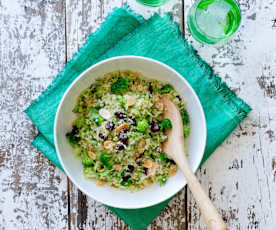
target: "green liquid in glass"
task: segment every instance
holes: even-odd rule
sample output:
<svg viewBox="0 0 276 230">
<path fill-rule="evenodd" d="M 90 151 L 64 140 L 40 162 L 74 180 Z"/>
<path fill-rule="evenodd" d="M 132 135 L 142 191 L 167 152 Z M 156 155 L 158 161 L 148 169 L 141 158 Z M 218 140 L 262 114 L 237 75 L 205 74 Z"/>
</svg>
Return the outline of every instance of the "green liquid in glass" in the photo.
<svg viewBox="0 0 276 230">
<path fill-rule="evenodd" d="M 193 37 L 201 43 L 214 44 L 227 39 L 234 34 L 237 30 L 240 24 L 241 18 L 241 12 L 239 7 L 235 0 L 202 0 L 195 3 L 190 10 L 188 17 L 188 26 L 191 33 Z"/>
<path fill-rule="evenodd" d="M 166 2 L 168 0 L 137 0 L 137 1 L 149 6 L 158 6 Z"/>
</svg>

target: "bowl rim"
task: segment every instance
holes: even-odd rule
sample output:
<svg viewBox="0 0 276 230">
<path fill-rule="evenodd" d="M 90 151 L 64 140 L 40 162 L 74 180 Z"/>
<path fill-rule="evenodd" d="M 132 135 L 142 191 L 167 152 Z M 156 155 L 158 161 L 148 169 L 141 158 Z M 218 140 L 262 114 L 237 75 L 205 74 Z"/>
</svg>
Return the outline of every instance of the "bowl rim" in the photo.
<svg viewBox="0 0 276 230">
<path fill-rule="evenodd" d="M 168 199 L 172 197 L 182 189 L 187 183 L 187 182 L 179 189 L 172 195 L 171 194 L 163 196 L 158 203 L 150 202 L 146 205 L 141 205 L 139 204 L 134 207 L 129 207 L 125 205 L 115 205 L 111 202 L 101 199 L 90 194 L 83 189 L 76 181 L 71 175 L 68 171 L 62 159 L 58 145 L 57 138 L 57 126 L 59 114 L 61 109 L 61 105 L 62 105 L 67 95 L 73 86 L 87 73 L 92 69 L 107 62 L 108 62 L 120 59 L 139 59 L 144 60 L 158 64 L 162 66 L 172 72 L 184 81 L 186 85 L 191 91 L 195 99 L 199 105 L 200 112 L 203 119 L 203 125 L 202 129 L 203 137 L 203 143 L 200 153 L 201 153 L 200 157 L 200 161 L 191 169 L 195 173 L 199 167 L 203 157 L 206 146 L 207 135 L 206 118 L 203 109 L 202 105 L 197 95 L 194 90 L 185 78 L 179 73 L 168 65 L 154 59 L 146 57 L 133 55 L 122 55 L 124 56 L 119 56 L 108 58 L 104 60 L 100 61 L 93 65 L 89 67 L 83 72 L 72 82 L 63 95 L 56 112 L 54 123 L 54 142 L 57 155 L 61 165 L 64 171 L 69 178 L 74 184 L 79 189 L 85 194 L 95 200 L 106 205 L 116 208 L 127 209 L 135 209 L 144 208 L 152 206 L 159 204 Z"/>
</svg>

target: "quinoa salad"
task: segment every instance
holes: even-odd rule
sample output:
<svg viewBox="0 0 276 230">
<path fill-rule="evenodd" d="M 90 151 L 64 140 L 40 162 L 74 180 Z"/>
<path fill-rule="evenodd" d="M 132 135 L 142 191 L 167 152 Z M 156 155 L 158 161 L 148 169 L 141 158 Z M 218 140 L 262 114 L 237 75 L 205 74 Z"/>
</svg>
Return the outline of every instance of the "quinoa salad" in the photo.
<svg viewBox="0 0 276 230">
<path fill-rule="evenodd" d="M 166 93 L 170 98 L 179 108 L 182 118 L 185 137 L 189 136 L 189 117 L 185 107 L 185 102 L 171 85 L 160 82 L 156 80 L 145 78 L 139 73 L 127 70 L 123 71 L 121 70 L 105 74 L 103 77 L 98 78 L 90 87 L 82 91 L 73 110 L 77 117 L 73 122 L 71 131 L 66 134 L 67 139 L 81 159 L 84 167 L 83 173 L 86 178 L 96 180 L 99 186 L 107 184 L 115 188 L 126 189 L 132 191 L 139 190 L 156 182 L 161 185 L 165 184 L 169 177 L 173 176 L 177 172 L 177 167 L 174 161 L 167 156 L 162 150 L 162 143 L 167 140 L 166 132 L 172 128 L 171 120 L 163 118 L 164 108 L 161 98 Z"/>
</svg>

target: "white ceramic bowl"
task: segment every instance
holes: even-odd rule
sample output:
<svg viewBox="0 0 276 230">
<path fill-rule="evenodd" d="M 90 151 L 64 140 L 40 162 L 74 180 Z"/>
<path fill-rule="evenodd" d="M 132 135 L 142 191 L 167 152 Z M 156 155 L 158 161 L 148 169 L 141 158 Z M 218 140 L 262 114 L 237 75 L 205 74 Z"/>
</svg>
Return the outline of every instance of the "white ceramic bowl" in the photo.
<svg viewBox="0 0 276 230">
<path fill-rule="evenodd" d="M 67 141 L 65 135 L 71 128 L 75 116 L 72 110 L 76 102 L 76 99 L 80 94 L 82 90 L 88 87 L 94 82 L 95 78 L 102 76 L 109 72 L 121 69 L 126 69 L 142 73 L 145 77 L 157 79 L 163 82 L 167 82 L 174 86 L 174 87 L 187 102 L 187 108 L 190 118 L 190 124 L 191 130 L 188 142 L 189 162 L 193 172 L 198 168 L 204 153 L 206 138 L 206 123 L 204 113 L 198 97 L 185 79 L 178 73 L 167 65 L 149 58 L 134 56 L 120 56 L 102 61 L 92 66 L 83 73 L 73 82 L 64 95 L 58 108 L 55 120 L 54 134 L 55 138 L 55 145 L 59 160 L 66 173 L 72 182 L 83 192 L 94 199 L 105 204 L 113 207 L 129 209 L 148 207 L 159 203 L 171 197 L 179 191 L 186 185 L 186 181 L 180 169 L 174 176 L 170 178 L 164 186 L 160 186 L 155 184 L 144 189 L 133 193 L 126 191 L 120 190 L 106 186 L 101 187 L 96 185 L 95 181 L 83 178 L 83 168 L 80 158 L 74 154 L 73 149 Z"/>
</svg>

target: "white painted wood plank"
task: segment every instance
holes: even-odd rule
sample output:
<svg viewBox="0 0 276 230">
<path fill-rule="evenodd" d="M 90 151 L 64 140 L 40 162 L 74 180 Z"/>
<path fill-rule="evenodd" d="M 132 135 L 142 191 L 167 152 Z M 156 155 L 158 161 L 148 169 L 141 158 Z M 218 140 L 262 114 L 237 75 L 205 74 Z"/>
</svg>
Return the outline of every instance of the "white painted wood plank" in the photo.
<svg viewBox="0 0 276 230">
<path fill-rule="evenodd" d="M 110 13 L 114 7 L 120 7 L 124 4 L 128 4 L 134 11 L 148 18 L 155 12 L 158 12 L 162 15 L 170 11 L 173 15 L 176 22 L 181 22 L 182 16 L 182 0 L 170 0 L 168 3 L 161 7 L 157 8 L 146 7 L 135 1 L 93 1 L 87 0 L 83 1 L 71 0 L 67 0 L 66 6 L 67 36 L 67 50 L 69 60 L 72 56 L 84 42 L 88 34 L 96 30 L 104 20 L 108 13 Z M 107 209 L 101 204 L 81 194 L 73 184 L 70 184 L 70 191 L 71 229 L 81 228 L 88 229 L 130 229 L 121 220 Z M 174 228 L 179 229 L 185 229 L 185 192 L 184 190 L 178 194 L 178 195 L 153 223 L 148 229 L 170 229 Z"/>
<path fill-rule="evenodd" d="M 253 109 L 249 117 L 211 157 L 197 174 L 206 190 L 223 215 L 230 229 L 242 230 L 246 229 L 273 230 L 276 225 L 276 199 L 275 195 L 276 187 L 275 183 L 276 167 L 275 161 L 276 157 L 276 143 L 275 139 L 276 121 L 276 103 L 275 82 L 276 70 L 275 66 L 276 60 L 276 39 L 276 29 L 271 27 L 275 18 L 276 6 L 276 1 L 240 1 L 243 12 L 243 20 L 240 30 L 230 42 L 219 47 L 201 45 L 192 39 L 186 27 L 186 34 L 188 39 L 198 51 L 201 57 L 203 57 L 237 94 L 250 104 Z M 188 193 L 188 209 L 189 229 L 207 229 L 205 224 L 193 199 L 191 193 Z M 185 0 L 185 12 L 186 16 L 193 1 Z"/>
<path fill-rule="evenodd" d="M 48 1 L 20 1 L 0 0 L 0 7 L 0 112 L 0 229 L 67 229 L 67 186 L 66 177 L 41 154 L 35 148 L 31 147 L 31 142 L 38 132 L 22 111 L 42 92 L 65 63 L 64 47 L 64 6 L 62 2 Z"/>
</svg>

